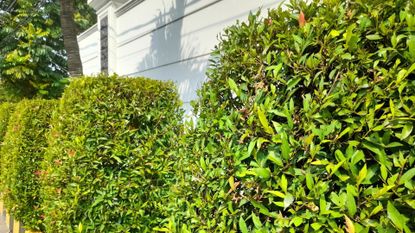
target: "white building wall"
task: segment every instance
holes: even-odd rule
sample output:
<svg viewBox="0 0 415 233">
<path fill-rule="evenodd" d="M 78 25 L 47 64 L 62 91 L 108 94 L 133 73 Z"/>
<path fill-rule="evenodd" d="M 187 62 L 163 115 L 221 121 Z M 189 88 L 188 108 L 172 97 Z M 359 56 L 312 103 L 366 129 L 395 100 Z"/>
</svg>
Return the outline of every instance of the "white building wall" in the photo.
<svg viewBox="0 0 415 233">
<path fill-rule="evenodd" d="M 96 74 L 100 72 L 99 41 L 99 35 L 98 26 L 95 24 L 85 32 L 78 36 L 78 43 L 80 51 L 81 60 L 83 65 L 83 70 L 84 74 Z"/>
<path fill-rule="evenodd" d="M 217 36 L 222 32 L 224 28 L 233 24 L 238 20 L 246 20 L 250 11 L 255 12 L 260 9 L 266 10 L 272 7 L 277 7 L 281 0 L 131 0 L 114 11 L 116 30 L 115 66 L 112 70 L 121 75 L 136 76 L 144 76 L 161 80 L 173 80 L 177 85 L 186 110 L 190 110 L 190 101 L 197 97 L 196 92 L 206 78 L 205 73 L 208 66 L 209 55 L 218 41 Z"/>
</svg>

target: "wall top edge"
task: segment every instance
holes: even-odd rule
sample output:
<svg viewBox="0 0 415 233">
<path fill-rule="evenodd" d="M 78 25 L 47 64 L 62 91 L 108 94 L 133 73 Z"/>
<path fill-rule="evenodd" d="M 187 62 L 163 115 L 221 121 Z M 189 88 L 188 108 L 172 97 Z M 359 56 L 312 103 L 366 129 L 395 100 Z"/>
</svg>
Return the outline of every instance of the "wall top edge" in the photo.
<svg viewBox="0 0 415 233">
<path fill-rule="evenodd" d="M 85 39 L 89 36 L 95 32 L 99 31 L 98 30 L 98 26 L 97 23 L 96 23 L 86 30 L 79 35 L 77 36 L 77 40 L 79 41 Z"/>
<path fill-rule="evenodd" d="M 115 12 L 115 13 L 117 17 L 121 15 L 122 15 L 130 10 L 136 6 L 140 4 L 146 0 L 129 0 L 118 8 Z"/>
</svg>

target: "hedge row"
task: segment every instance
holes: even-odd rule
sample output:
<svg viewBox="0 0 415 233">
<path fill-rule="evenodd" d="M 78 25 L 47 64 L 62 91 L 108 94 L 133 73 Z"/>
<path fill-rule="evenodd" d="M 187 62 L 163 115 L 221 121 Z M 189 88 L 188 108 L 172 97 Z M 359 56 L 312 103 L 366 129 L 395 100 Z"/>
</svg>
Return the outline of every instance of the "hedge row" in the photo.
<svg viewBox="0 0 415 233">
<path fill-rule="evenodd" d="M 7 103 L 4 103 L 0 104 L 0 152 L 4 141 L 4 136 L 6 135 L 8 123 L 10 118 L 10 116 L 14 110 L 15 106 L 14 104 L 5 102 Z M 4 170 L 6 166 L 1 162 L 3 161 L 1 151 L 0 154 L 0 190 L 3 190 L 4 183 L 1 177 L 4 172 Z"/>
<path fill-rule="evenodd" d="M 56 105 L 56 101 L 50 100 L 23 100 L 15 106 L 15 110 L 10 116 L 6 134 L 0 152 L 2 156 L 1 161 L 3 171 L 0 178 L 4 183 L 3 192 L 3 196 L 5 207 L 11 211 L 15 218 L 25 223 L 26 227 L 33 230 L 41 230 L 42 215 L 41 206 L 42 199 L 39 194 L 40 184 L 40 164 L 44 158 L 45 148 L 47 147 L 46 134 L 49 129 L 49 122 L 51 114 Z"/>
<path fill-rule="evenodd" d="M 28 102 L 18 103 L 14 115 L 32 115 L 35 122 L 27 121 L 9 127 L 1 153 L 2 163 L 5 158 L 22 158 L 5 161 L 10 164 L 23 164 L 28 157 L 37 161 L 29 167 L 41 166 L 32 179 L 21 180 L 39 185 L 18 186 L 16 180 L 7 179 L 3 191 L 11 213 L 23 209 L 10 189 L 32 187 L 36 190 L 40 208 L 28 210 L 38 222 L 37 226 L 27 219 L 23 221 L 27 226 L 47 232 L 347 232 L 415 232 L 415 133 L 413 129 L 415 116 L 415 9 L 413 0 L 358 1 L 316 0 L 310 3 L 294 0 L 287 7 L 270 10 L 266 19 L 260 19 L 259 14 L 251 15 L 246 23 L 239 23 L 226 29 L 215 51 L 207 81 L 199 92 L 199 99 L 194 104 L 197 122 L 189 127 L 183 124 L 178 96 L 172 84 L 153 80 L 107 77 L 73 79 L 53 112 L 36 117 Z M 48 131 L 34 138 L 48 141 L 29 150 L 40 152 L 19 154 L 25 147 L 9 135 L 24 132 L 24 126 L 33 127 L 28 135 Z M 8 177 L 16 173 L 18 166 L 2 166 L 2 176 Z M 40 121 L 50 117 L 50 123 Z"/>
<path fill-rule="evenodd" d="M 177 160 L 174 150 L 176 146 L 175 135 L 180 135 L 181 129 L 182 112 L 178 95 L 172 83 L 140 78 L 100 77 L 73 79 L 59 102 L 44 100 L 25 100 L 17 104 L 8 124 L 8 128 L 1 151 L 2 174 L 0 178 L 4 184 L 2 191 L 6 207 L 15 218 L 23 223 L 26 229 L 49 232 L 150 232 L 169 216 L 167 207 L 170 201 L 167 197 L 171 186 L 176 180 L 172 164 Z M 11 105 L 5 103 L 2 107 L 2 123 L 7 120 L 6 113 L 12 110 Z"/>
<path fill-rule="evenodd" d="M 139 78 L 83 78 L 75 81 L 66 89 L 51 123 L 52 127 L 43 170 L 44 187 L 43 192 L 45 217 L 44 221 L 47 227 L 47 232 L 72 232 L 78 229 L 83 232 L 151 232 L 153 227 L 158 226 L 166 216 L 166 207 L 170 199 L 166 198 L 171 184 L 175 182 L 174 172 L 172 165 L 177 159 L 173 151 L 175 144 L 175 135 L 179 133 L 182 116 L 177 92 L 171 83 Z"/>
</svg>

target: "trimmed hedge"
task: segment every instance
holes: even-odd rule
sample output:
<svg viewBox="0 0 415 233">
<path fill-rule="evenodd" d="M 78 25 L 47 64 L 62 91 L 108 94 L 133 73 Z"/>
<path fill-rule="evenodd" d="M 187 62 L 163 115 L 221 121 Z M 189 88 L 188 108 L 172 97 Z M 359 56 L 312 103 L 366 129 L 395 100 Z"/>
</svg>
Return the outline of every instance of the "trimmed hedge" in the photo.
<svg viewBox="0 0 415 233">
<path fill-rule="evenodd" d="M 7 102 L 3 102 L 5 103 L 0 104 L 0 193 L 2 193 L 4 188 L 4 183 L 2 179 L 1 178 L 4 168 L 5 170 L 5 165 L 2 161 L 1 147 L 3 146 L 4 137 L 7 131 L 7 127 L 9 122 L 10 116 L 14 110 L 15 106 L 15 104 Z"/>
<path fill-rule="evenodd" d="M 162 226 L 162 222 L 169 214 L 168 206 L 169 202 L 168 196 L 171 184 L 176 182 L 175 171 L 171 165 L 178 159 L 174 153 L 175 138 L 181 131 L 180 123 L 182 118 L 181 103 L 173 83 L 140 78 L 121 78 L 116 76 L 108 77 L 101 76 L 97 78 L 87 77 L 72 80 L 62 96 L 57 112 L 53 116 L 51 134 L 49 138 L 49 146 L 43 168 L 44 180 L 43 189 L 46 232 L 153 232 L 157 227 Z"/>
<path fill-rule="evenodd" d="M 40 176 L 40 164 L 43 159 L 46 146 L 47 146 L 46 135 L 49 130 L 49 124 L 51 113 L 55 107 L 57 101 L 47 100 L 24 100 L 16 104 L 14 113 L 10 117 L 6 135 L 1 150 L 2 157 L 0 162 L 4 165 L 1 178 L 4 182 L 3 198 L 6 208 L 15 218 L 23 223 L 26 229 L 33 230 L 42 230 L 42 214 L 40 207 L 42 200 L 39 194 Z"/>
<path fill-rule="evenodd" d="M 176 218 L 184 222 L 181 227 L 193 232 L 394 232 L 415 232 L 415 134 L 414 128 L 415 110 L 415 2 L 408 0 L 357 1 L 316 0 L 307 5 L 304 1 L 292 0 L 286 8 L 272 9 L 264 20 L 257 15 L 250 15 L 248 23 L 240 23 L 226 29 L 215 52 L 216 57 L 208 74 L 209 79 L 199 92 L 200 99 L 195 106 L 199 116 L 196 129 L 188 139 L 189 157 L 195 159 L 186 166 L 192 183 L 182 186 L 183 201 L 187 203 L 187 213 L 179 212 Z"/>
<path fill-rule="evenodd" d="M 15 104 L 13 103 L 6 102 L 1 104 L 0 105 L 0 142 L 3 142 L 5 134 L 6 134 L 7 130 L 7 128 L 10 116 L 14 110 Z"/>
</svg>

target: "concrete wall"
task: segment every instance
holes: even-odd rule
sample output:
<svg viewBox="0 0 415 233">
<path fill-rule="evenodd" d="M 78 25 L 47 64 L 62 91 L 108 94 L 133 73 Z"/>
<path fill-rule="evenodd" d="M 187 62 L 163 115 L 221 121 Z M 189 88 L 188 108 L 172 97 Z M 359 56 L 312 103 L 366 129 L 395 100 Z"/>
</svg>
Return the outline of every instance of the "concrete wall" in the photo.
<svg viewBox="0 0 415 233">
<path fill-rule="evenodd" d="M 250 11 L 256 11 L 261 8 L 265 11 L 269 8 L 278 6 L 280 0 L 132 0 L 118 7 L 109 7 L 107 12 L 99 10 L 102 15 L 113 12 L 115 16 L 114 29 L 115 37 L 115 44 L 110 50 L 116 61 L 111 64 L 112 70 L 121 75 L 136 76 L 143 76 L 163 80 L 173 80 L 177 85 L 186 110 L 190 111 L 190 101 L 196 98 L 196 91 L 206 78 L 205 73 L 208 66 L 209 54 L 218 42 L 217 36 L 226 27 L 233 24 L 239 19 L 246 20 Z M 96 69 L 86 69 L 96 73 Z M 86 53 L 82 52 L 81 56 Z M 81 39 L 80 43 L 84 43 Z"/>
</svg>

